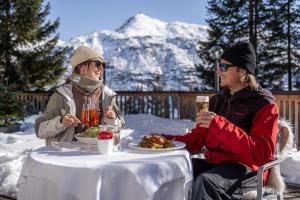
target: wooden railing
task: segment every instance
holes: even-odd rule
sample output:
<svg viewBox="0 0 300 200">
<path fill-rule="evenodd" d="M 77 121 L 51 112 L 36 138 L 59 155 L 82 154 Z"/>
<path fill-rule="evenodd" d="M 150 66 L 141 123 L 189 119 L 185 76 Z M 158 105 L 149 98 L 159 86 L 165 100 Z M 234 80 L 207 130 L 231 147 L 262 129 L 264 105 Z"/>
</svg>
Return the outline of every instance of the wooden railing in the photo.
<svg viewBox="0 0 300 200">
<path fill-rule="evenodd" d="M 215 94 L 215 91 L 209 92 L 138 92 L 118 91 L 117 103 L 124 114 L 136 114 L 140 113 L 151 114 L 165 118 L 176 119 L 189 119 L 194 120 L 196 115 L 195 100 L 197 95 L 206 95 L 211 96 Z M 300 149 L 300 122 L 299 124 L 300 116 L 300 92 L 273 92 L 273 93 L 277 100 L 280 116 L 289 120 L 293 124 L 295 136 L 295 143 L 297 148 Z M 17 98 L 26 103 L 28 112 L 31 113 L 38 113 L 39 111 L 43 111 L 50 97 L 51 93 L 17 93 Z"/>
<path fill-rule="evenodd" d="M 298 150 L 300 150 L 300 95 L 299 91 L 297 94 L 292 94 L 279 92 L 275 95 L 279 111 L 280 117 L 284 118 L 290 121 L 293 126 L 294 133 L 295 133 L 294 137 L 295 144 Z"/>
</svg>

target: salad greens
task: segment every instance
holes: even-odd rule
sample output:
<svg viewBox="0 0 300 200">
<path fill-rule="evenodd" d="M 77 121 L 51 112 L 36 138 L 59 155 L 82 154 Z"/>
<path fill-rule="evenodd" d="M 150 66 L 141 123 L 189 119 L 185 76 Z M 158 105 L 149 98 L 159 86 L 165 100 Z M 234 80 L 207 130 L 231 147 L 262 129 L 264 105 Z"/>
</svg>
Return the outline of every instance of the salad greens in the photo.
<svg viewBox="0 0 300 200">
<path fill-rule="evenodd" d="M 98 136 L 98 132 L 102 130 L 98 127 L 92 127 L 88 129 L 83 132 L 78 134 L 79 137 L 90 138 L 96 138 Z"/>
</svg>

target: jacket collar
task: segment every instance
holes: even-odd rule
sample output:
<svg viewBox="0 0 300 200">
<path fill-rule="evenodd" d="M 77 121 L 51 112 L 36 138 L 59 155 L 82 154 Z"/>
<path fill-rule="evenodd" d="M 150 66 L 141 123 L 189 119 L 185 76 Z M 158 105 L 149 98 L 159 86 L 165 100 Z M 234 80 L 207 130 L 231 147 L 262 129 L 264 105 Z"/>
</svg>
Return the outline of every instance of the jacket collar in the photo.
<svg viewBox="0 0 300 200">
<path fill-rule="evenodd" d="M 68 101 L 72 101 L 72 100 L 74 97 L 72 91 L 72 84 L 70 83 L 66 83 L 68 84 L 63 84 L 62 86 L 58 87 L 56 91 L 60 94 L 64 96 Z"/>
<path fill-rule="evenodd" d="M 259 96 L 263 96 L 268 99 L 272 100 L 276 100 L 275 99 L 271 93 L 271 92 L 265 89 L 264 89 L 260 86 L 256 89 L 252 89 L 252 88 L 248 86 L 238 91 L 232 95 L 231 95 L 229 90 L 228 89 L 224 89 L 221 93 L 222 97 L 225 101 L 225 99 L 232 101 L 239 100 L 243 100 L 256 98 Z"/>
</svg>

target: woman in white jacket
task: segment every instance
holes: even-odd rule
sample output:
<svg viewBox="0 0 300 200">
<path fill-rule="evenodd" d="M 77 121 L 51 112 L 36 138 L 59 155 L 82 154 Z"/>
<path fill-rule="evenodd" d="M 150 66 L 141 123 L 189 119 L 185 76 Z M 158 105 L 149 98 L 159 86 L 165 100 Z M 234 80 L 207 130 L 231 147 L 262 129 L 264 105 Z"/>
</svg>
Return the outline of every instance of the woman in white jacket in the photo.
<svg viewBox="0 0 300 200">
<path fill-rule="evenodd" d="M 113 125 L 117 125 L 120 127 L 124 127 L 125 123 L 122 115 L 115 102 L 115 98 L 116 93 L 107 87 L 103 85 L 102 81 L 103 71 L 105 64 L 104 60 L 101 54 L 95 50 L 85 46 L 81 46 L 75 50 L 74 54 L 71 58 L 71 63 L 74 71 L 65 84 L 57 88 L 53 95 L 51 96 L 46 108 L 43 116 L 37 118 L 35 125 L 36 134 L 38 138 L 46 139 L 46 144 L 49 145 L 53 141 L 74 141 L 74 134 L 81 132 L 88 128 L 89 124 L 84 125 L 82 118 L 82 114 L 83 108 L 87 108 L 91 107 L 96 109 L 99 121 L 94 122 L 96 123 L 105 123 Z"/>
</svg>

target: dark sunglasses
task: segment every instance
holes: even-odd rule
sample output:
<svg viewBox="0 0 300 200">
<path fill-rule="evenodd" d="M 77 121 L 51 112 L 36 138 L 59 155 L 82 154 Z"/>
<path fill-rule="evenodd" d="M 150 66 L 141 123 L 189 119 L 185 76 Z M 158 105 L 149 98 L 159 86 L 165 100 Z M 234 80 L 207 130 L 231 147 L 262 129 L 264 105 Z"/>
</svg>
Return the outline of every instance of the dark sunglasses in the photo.
<svg viewBox="0 0 300 200">
<path fill-rule="evenodd" d="M 233 64 L 219 63 L 219 67 L 222 72 L 228 71 L 227 70 L 229 67 L 233 67 L 234 65 Z"/>
<path fill-rule="evenodd" d="M 101 60 L 93 60 L 93 62 L 94 62 L 96 67 L 99 68 L 103 67 L 104 69 L 106 67 L 106 63 L 104 62 L 99 61 Z"/>
</svg>

